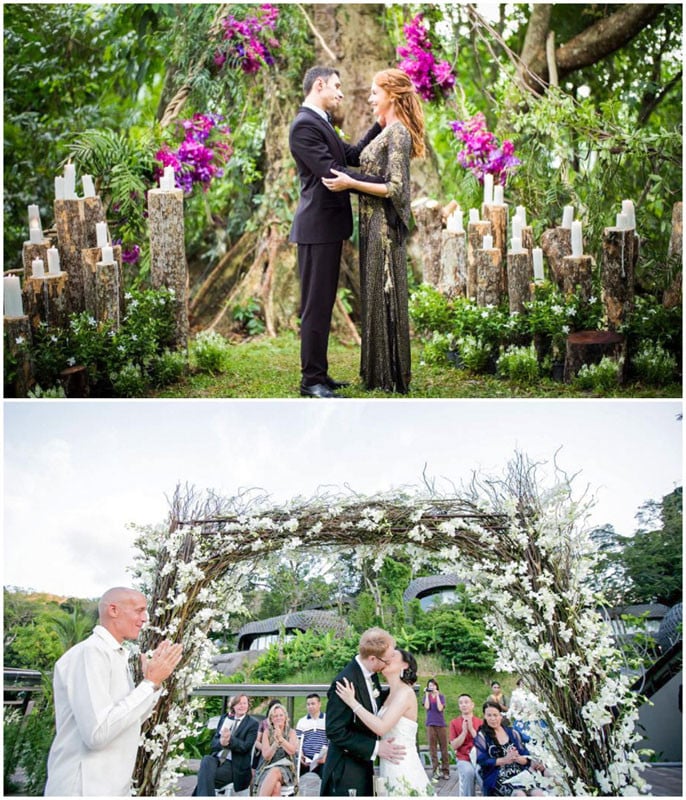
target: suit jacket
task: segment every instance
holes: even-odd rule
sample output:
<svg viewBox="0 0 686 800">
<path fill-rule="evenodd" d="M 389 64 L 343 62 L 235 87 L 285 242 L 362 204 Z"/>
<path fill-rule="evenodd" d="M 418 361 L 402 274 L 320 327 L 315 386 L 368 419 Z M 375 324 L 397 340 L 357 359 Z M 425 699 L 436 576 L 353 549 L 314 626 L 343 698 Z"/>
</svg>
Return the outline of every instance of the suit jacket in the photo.
<svg viewBox="0 0 686 800">
<path fill-rule="evenodd" d="M 228 748 L 231 752 L 231 757 L 233 776 L 234 791 L 242 791 L 249 786 L 252 778 L 251 763 L 252 750 L 258 735 L 259 721 L 247 714 L 231 738 Z M 220 719 L 211 743 L 211 754 L 218 755 L 224 749 L 220 742 L 220 732 L 223 724 L 228 715 L 224 714 Z"/>
<path fill-rule="evenodd" d="M 346 704 L 336 694 L 335 683 L 345 677 L 352 683 L 355 689 L 355 696 L 367 710 L 373 713 L 373 708 L 362 670 L 357 661 L 353 660 L 336 676 L 327 694 L 326 730 L 329 746 L 327 757 L 324 766 L 320 791 L 320 796 L 348 796 L 348 789 L 355 788 L 359 796 L 373 796 L 373 763 L 371 759 L 378 737 L 363 724 Z M 381 692 L 376 701 L 379 708 L 385 699 L 386 693 Z M 375 682 L 378 688 L 378 677 Z"/>
<path fill-rule="evenodd" d="M 376 123 L 355 146 L 344 143 L 330 124 L 312 109 L 303 106 L 298 111 L 289 131 L 289 146 L 296 163 L 301 185 L 301 194 L 290 234 L 290 241 L 302 244 L 331 243 L 346 240 L 352 235 L 353 223 L 349 191 L 331 192 L 321 182 L 321 177 L 332 177 L 331 168 L 343 170 L 357 179 L 374 182 L 386 182 L 382 176 L 367 176 L 351 171 L 349 165 L 358 166 L 360 153 L 368 143 L 380 133 L 381 127 Z"/>
</svg>

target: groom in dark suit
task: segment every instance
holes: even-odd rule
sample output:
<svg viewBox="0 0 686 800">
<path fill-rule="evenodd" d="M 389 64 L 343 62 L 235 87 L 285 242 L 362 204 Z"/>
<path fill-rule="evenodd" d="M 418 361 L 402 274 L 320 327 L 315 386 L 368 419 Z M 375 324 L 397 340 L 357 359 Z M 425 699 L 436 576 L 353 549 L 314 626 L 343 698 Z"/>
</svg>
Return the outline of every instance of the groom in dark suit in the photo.
<svg viewBox="0 0 686 800">
<path fill-rule="evenodd" d="M 353 223 L 349 192 L 331 192 L 321 182 L 322 177 L 333 177 L 332 168 L 344 171 L 360 180 L 383 182 L 383 178 L 360 175 L 349 170 L 348 165 L 358 166 L 360 154 L 364 147 L 381 132 L 381 125 L 375 124 L 355 146 L 344 143 L 335 130 L 330 120 L 343 98 L 339 73 L 334 68 L 317 66 L 307 71 L 303 83 L 305 99 L 290 128 L 289 143 L 300 176 L 301 196 L 294 218 L 289 240 L 298 244 L 298 263 L 301 285 L 301 396 L 321 398 L 336 397 L 335 390 L 345 385 L 329 377 L 327 353 L 330 325 L 336 296 L 343 241 L 352 235 Z"/>
<path fill-rule="evenodd" d="M 251 783 L 252 773 L 251 764 L 253 747 L 257 737 L 259 724 L 257 719 L 248 715 L 249 701 L 247 695 L 238 695 L 232 699 L 228 714 L 222 715 L 211 743 L 211 754 L 202 758 L 198 773 L 198 782 L 192 796 L 214 797 L 217 789 L 233 782 L 234 793 L 247 789 Z"/>
<path fill-rule="evenodd" d="M 365 727 L 353 712 L 336 694 L 336 683 L 346 678 L 354 685 L 356 697 L 369 712 L 376 713 L 385 700 L 386 694 L 381 690 L 378 674 L 389 661 L 395 649 L 395 641 L 389 633 L 379 628 L 371 628 L 364 632 L 360 640 L 359 653 L 335 678 L 328 692 L 326 731 L 329 747 L 322 777 L 320 796 L 347 796 L 350 789 L 355 789 L 358 796 L 373 796 L 373 761 L 378 756 L 393 762 L 399 762 L 405 754 L 405 747 L 393 744 L 393 739 L 379 740 L 375 734 Z"/>
</svg>

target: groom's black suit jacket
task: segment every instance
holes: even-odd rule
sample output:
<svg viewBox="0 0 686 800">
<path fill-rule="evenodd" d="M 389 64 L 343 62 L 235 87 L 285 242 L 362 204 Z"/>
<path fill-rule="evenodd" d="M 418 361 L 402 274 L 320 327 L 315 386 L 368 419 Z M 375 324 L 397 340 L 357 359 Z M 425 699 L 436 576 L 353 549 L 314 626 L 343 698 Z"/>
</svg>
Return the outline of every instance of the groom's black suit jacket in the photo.
<svg viewBox="0 0 686 800">
<path fill-rule="evenodd" d="M 324 766 L 320 791 L 320 796 L 348 796 L 348 789 L 355 788 L 359 796 L 373 796 L 373 763 L 371 759 L 378 737 L 365 726 L 345 703 L 336 694 L 336 682 L 346 678 L 354 685 L 356 699 L 368 710 L 373 713 L 373 708 L 362 670 L 357 661 L 353 660 L 336 676 L 327 694 L 328 699 L 326 713 L 326 732 L 329 743 L 328 753 Z M 375 703 L 380 707 L 385 699 L 387 692 L 381 692 Z M 372 680 L 378 689 L 378 679 L 376 674 Z"/>
<path fill-rule="evenodd" d="M 353 223 L 349 191 L 330 192 L 321 181 L 321 177 L 334 177 L 331 171 L 332 167 L 359 179 L 374 182 L 383 182 L 384 178 L 361 175 L 350 170 L 348 166 L 359 166 L 359 156 L 364 147 L 381 132 L 381 127 L 376 123 L 355 146 L 344 143 L 330 124 L 312 109 L 302 106 L 298 111 L 289 131 L 289 146 L 296 163 L 301 185 L 301 196 L 294 218 L 289 241 L 301 244 L 321 244 L 337 242 L 350 238 L 353 231 Z"/>
</svg>

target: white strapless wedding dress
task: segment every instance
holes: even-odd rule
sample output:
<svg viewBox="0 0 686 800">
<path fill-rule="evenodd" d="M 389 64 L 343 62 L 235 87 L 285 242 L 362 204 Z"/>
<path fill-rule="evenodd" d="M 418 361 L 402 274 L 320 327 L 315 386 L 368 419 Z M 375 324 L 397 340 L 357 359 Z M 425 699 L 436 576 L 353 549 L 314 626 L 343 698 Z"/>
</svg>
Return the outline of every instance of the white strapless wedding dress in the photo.
<svg viewBox="0 0 686 800">
<path fill-rule="evenodd" d="M 420 760 L 416 748 L 418 723 L 402 716 L 393 728 L 384 735 L 384 739 L 393 738 L 396 744 L 402 744 L 407 750 L 402 762 L 395 764 L 380 758 L 379 773 L 381 785 L 378 789 L 388 795 L 401 796 L 413 795 L 425 796 L 434 795 L 435 791 Z M 382 707 L 378 715 L 382 718 L 384 709 Z"/>
</svg>

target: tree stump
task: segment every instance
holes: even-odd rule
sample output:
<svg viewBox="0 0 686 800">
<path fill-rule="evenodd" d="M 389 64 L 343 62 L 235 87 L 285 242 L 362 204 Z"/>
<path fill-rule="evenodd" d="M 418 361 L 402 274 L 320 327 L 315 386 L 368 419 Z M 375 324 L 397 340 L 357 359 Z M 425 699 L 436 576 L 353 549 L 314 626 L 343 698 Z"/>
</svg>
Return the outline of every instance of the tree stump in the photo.
<svg viewBox="0 0 686 800">
<path fill-rule="evenodd" d="M 422 259 L 422 281 L 437 288 L 440 280 L 441 266 L 441 252 L 443 221 L 440 204 L 436 200 L 421 198 L 412 203 L 412 210 L 417 227 L 418 236 L 420 240 Z"/>
<path fill-rule="evenodd" d="M 522 240 L 522 249 L 528 251 L 530 264 L 531 273 L 533 276 L 533 250 L 536 246 L 532 226 L 526 226 L 522 228 L 521 236 Z"/>
<path fill-rule="evenodd" d="M 59 245 L 69 248 L 75 248 L 79 251 L 88 246 L 86 240 L 84 201 L 78 199 L 68 200 L 54 200 L 54 213 L 55 225 Z"/>
<path fill-rule="evenodd" d="M 15 364 L 15 370 L 12 386 L 15 397 L 26 397 L 29 391 L 35 383 L 33 361 L 31 355 L 32 332 L 31 325 L 28 315 L 16 317 L 4 317 L 4 328 L 8 350 Z M 8 375 L 8 364 L 5 363 L 5 375 Z"/>
<path fill-rule="evenodd" d="M 179 189 L 169 190 L 152 189 L 148 193 L 151 271 L 151 280 L 153 288 L 165 287 L 174 291 L 175 342 L 178 347 L 186 349 L 188 343 L 189 324 L 188 317 L 188 271 L 185 252 L 183 206 L 183 192 Z"/>
<path fill-rule="evenodd" d="M 570 255 L 562 258 L 561 269 L 561 277 L 562 279 L 561 288 L 565 296 L 569 297 L 576 293 L 586 301 L 592 296 L 592 276 L 593 258 L 589 255 L 583 255 L 575 257 Z"/>
<path fill-rule="evenodd" d="M 466 234 L 443 230 L 442 237 L 439 290 L 448 297 L 465 296 L 467 288 L 467 255 Z"/>
<path fill-rule="evenodd" d="M 567 336 L 564 381 L 567 383 L 571 382 L 584 364 L 598 364 L 605 355 L 617 361 L 624 359 L 624 367 L 620 371 L 620 381 L 623 381 L 626 365 L 626 342 L 624 336 L 613 331 L 578 331 Z"/>
<path fill-rule="evenodd" d="M 635 267 L 638 255 L 639 240 L 634 230 L 626 230 L 613 227 L 604 228 L 603 237 L 601 271 L 602 301 L 610 330 L 615 330 L 625 321 L 633 309 L 635 293 Z"/>
<path fill-rule="evenodd" d="M 507 254 L 508 295 L 510 312 L 525 313 L 524 303 L 530 301 L 532 296 L 533 268 L 529 252 L 525 251 L 520 253 L 511 253 Z"/>
<path fill-rule="evenodd" d="M 571 229 L 556 227 L 545 231 L 541 237 L 541 247 L 547 259 L 553 281 L 557 284 L 558 288 L 562 289 L 562 259 L 567 256 L 571 256 L 572 251 L 571 246 Z"/>
<path fill-rule="evenodd" d="M 46 238 L 40 244 L 27 242 L 23 242 L 22 253 L 22 260 L 24 271 L 24 279 L 32 278 L 32 262 L 36 259 L 42 259 L 47 271 L 47 251 L 51 244 L 50 240 Z"/>
<path fill-rule="evenodd" d="M 492 223 L 485 219 L 475 223 L 469 223 L 467 236 L 468 238 L 467 261 L 467 295 L 470 299 L 475 300 L 477 296 L 478 273 L 477 258 L 477 254 L 482 250 L 483 244 L 483 237 L 486 235 L 492 235 Z"/>
<path fill-rule="evenodd" d="M 121 320 L 119 300 L 120 292 L 120 271 L 119 264 L 98 262 L 96 266 L 95 281 L 95 319 L 99 322 L 112 322 L 115 329 L 119 329 Z"/>
<path fill-rule="evenodd" d="M 672 228 L 667 256 L 668 261 L 679 267 L 682 265 L 683 255 L 683 203 L 680 201 L 673 205 L 672 220 Z M 665 291 L 663 297 L 663 305 L 667 308 L 672 308 L 682 305 L 682 291 L 683 273 L 682 269 L 678 269 L 676 274 L 671 284 Z"/>
<path fill-rule="evenodd" d="M 106 222 L 106 218 L 102 202 L 99 196 L 83 198 L 83 209 L 84 213 L 83 232 L 84 239 L 83 248 L 95 248 L 97 245 L 96 223 L 102 222 Z"/>
<path fill-rule="evenodd" d="M 96 282 L 96 268 L 102 257 L 102 249 L 97 247 L 82 250 L 82 275 L 84 295 L 84 309 L 97 319 Z M 121 252 L 121 245 L 114 245 L 113 250 L 113 256 L 118 268 L 118 278 L 117 282 L 118 292 L 119 315 L 122 319 L 124 312 L 124 291 Z"/>
<path fill-rule="evenodd" d="M 37 278 L 30 277 L 25 279 L 23 289 L 24 305 L 32 327 L 37 328 L 41 321 L 52 327 L 66 327 L 70 311 L 68 287 L 70 277 L 63 271 L 58 274 Z"/>
<path fill-rule="evenodd" d="M 64 369 L 60 374 L 60 382 L 67 398 L 84 398 L 89 396 L 89 384 L 87 368 L 81 365 L 77 365 Z"/>
<path fill-rule="evenodd" d="M 482 218 L 491 222 L 492 227 L 493 247 L 501 251 L 501 259 L 500 261 L 503 271 L 501 278 L 502 292 L 507 293 L 507 275 L 506 271 L 507 247 L 507 225 L 508 209 L 506 205 L 502 205 L 482 204 Z"/>
<path fill-rule="evenodd" d="M 504 293 L 502 283 L 502 254 L 499 248 L 477 251 L 476 255 L 477 275 L 477 284 L 476 301 L 479 306 L 492 305 L 496 306 L 501 303 Z"/>
</svg>

